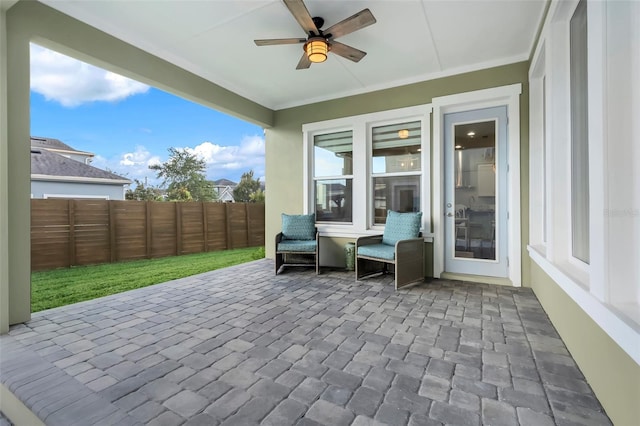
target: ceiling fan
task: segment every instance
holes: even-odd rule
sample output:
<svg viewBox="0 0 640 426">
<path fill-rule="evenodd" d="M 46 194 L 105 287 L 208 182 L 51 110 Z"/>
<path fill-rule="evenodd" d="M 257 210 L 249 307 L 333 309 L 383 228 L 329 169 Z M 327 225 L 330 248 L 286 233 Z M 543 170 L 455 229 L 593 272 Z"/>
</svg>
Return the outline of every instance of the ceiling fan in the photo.
<svg viewBox="0 0 640 426">
<path fill-rule="evenodd" d="M 325 62 L 328 52 L 332 52 L 354 62 L 359 62 L 367 53 L 339 42 L 334 39 L 343 36 L 373 24 L 377 21 L 369 9 L 365 9 L 324 30 L 320 29 L 324 26 L 324 19 L 320 17 L 311 17 L 311 16 L 302 0 L 283 0 L 286 6 L 307 35 L 307 38 L 263 39 L 253 41 L 258 46 L 293 44 L 300 44 L 304 43 L 303 48 L 304 52 L 298 64 L 296 69 L 308 69 L 313 62 Z"/>
</svg>

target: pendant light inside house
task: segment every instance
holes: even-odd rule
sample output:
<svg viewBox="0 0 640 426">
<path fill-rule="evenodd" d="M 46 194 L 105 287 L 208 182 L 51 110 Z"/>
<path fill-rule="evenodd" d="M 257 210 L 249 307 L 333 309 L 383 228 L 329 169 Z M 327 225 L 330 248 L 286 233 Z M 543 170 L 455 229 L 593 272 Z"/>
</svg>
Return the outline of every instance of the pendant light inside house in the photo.
<svg viewBox="0 0 640 426">
<path fill-rule="evenodd" d="M 402 129 L 398 131 L 398 137 L 401 139 L 407 139 L 409 136 L 409 130 L 407 129 Z"/>
<path fill-rule="evenodd" d="M 320 63 L 326 61 L 327 57 L 328 50 L 328 45 L 326 41 L 323 37 L 313 37 L 315 38 L 310 38 L 304 46 L 305 51 L 309 60 L 314 63 Z"/>
</svg>

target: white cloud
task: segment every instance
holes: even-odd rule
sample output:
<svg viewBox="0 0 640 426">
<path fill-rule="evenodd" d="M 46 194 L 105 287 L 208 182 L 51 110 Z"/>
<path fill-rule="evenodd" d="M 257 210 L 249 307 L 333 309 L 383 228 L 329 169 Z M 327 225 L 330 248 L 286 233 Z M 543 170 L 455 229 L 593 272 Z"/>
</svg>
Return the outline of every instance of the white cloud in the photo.
<svg viewBox="0 0 640 426">
<path fill-rule="evenodd" d="M 141 146 L 137 146 L 135 151 L 122 154 L 120 161 L 120 165 L 127 167 L 131 167 L 144 166 L 148 168 L 148 166 L 162 163 L 159 156 L 155 156 L 150 153 L 145 147 Z"/>
<path fill-rule="evenodd" d="M 117 174 L 119 174 L 131 180 L 137 179 L 142 182 L 146 182 L 151 185 L 160 185 L 162 182 L 156 179 L 156 172 L 149 169 L 149 165 L 159 164 L 163 162 L 160 156 L 151 153 L 148 149 L 143 146 L 136 146 L 135 151 L 123 153 L 113 158 L 106 158 L 99 155 L 95 155 L 92 165 L 102 169 L 108 169 Z"/>
<path fill-rule="evenodd" d="M 263 176 L 265 173 L 265 142 L 263 136 L 245 136 L 241 141 L 239 146 L 224 146 L 209 142 L 204 142 L 194 147 L 183 148 L 197 155 L 205 161 L 207 165 L 207 175 L 209 179 L 218 179 L 223 177 L 238 181 L 241 174 L 250 170 L 254 170 L 254 176 Z"/>
<path fill-rule="evenodd" d="M 149 90 L 149 86 L 108 71 L 104 70 L 34 44 L 31 44 L 31 90 L 41 94 L 48 100 L 56 101 L 67 107 L 72 107 L 89 102 L 102 101 L 115 102 L 136 94 L 144 93 Z"/>
<path fill-rule="evenodd" d="M 207 166 L 207 179 L 214 180 L 222 178 L 238 181 L 243 173 L 254 169 L 254 176 L 264 182 L 265 168 L 265 146 L 264 139 L 260 136 L 244 137 L 238 146 L 224 146 L 208 142 L 204 142 L 192 148 L 188 147 L 181 148 L 197 155 L 204 160 Z M 102 169 L 108 169 L 132 180 L 137 179 L 150 185 L 160 186 L 163 181 L 156 179 L 156 172 L 149 169 L 149 165 L 160 164 L 168 159 L 168 155 L 166 151 L 162 153 L 162 156 L 152 152 L 144 146 L 138 145 L 134 150 L 122 153 L 112 158 L 108 158 L 97 155 L 94 159 L 92 165 Z"/>
</svg>

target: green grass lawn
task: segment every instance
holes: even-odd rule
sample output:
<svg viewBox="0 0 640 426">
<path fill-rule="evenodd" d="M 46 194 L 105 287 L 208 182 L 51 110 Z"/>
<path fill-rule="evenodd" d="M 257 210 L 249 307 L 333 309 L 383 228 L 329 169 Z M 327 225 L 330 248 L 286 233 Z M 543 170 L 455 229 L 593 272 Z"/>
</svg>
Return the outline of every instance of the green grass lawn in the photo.
<svg viewBox="0 0 640 426">
<path fill-rule="evenodd" d="M 43 310 L 139 288 L 213 270 L 264 258 L 264 248 L 260 247 L 203 253 L 180 256 L 79 267 L 32 273 L 32 313 Z"/>
</svg>

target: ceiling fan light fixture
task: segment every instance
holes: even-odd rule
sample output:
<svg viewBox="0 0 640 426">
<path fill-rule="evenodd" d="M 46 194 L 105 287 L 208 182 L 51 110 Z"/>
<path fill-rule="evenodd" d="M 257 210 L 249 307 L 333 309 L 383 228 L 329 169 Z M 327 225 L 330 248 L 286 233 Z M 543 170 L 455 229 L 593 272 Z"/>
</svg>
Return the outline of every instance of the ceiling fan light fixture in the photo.
<svg viewBox="0 0 640 426">
<path fill-rule="evenodd" d="M 305 44 L 304 49 L 309 60 L 314 63 L 318 63 L 326 61 L 329 48 L 327 41 L 321 37 L 310 38 Z"/>
</svg>

